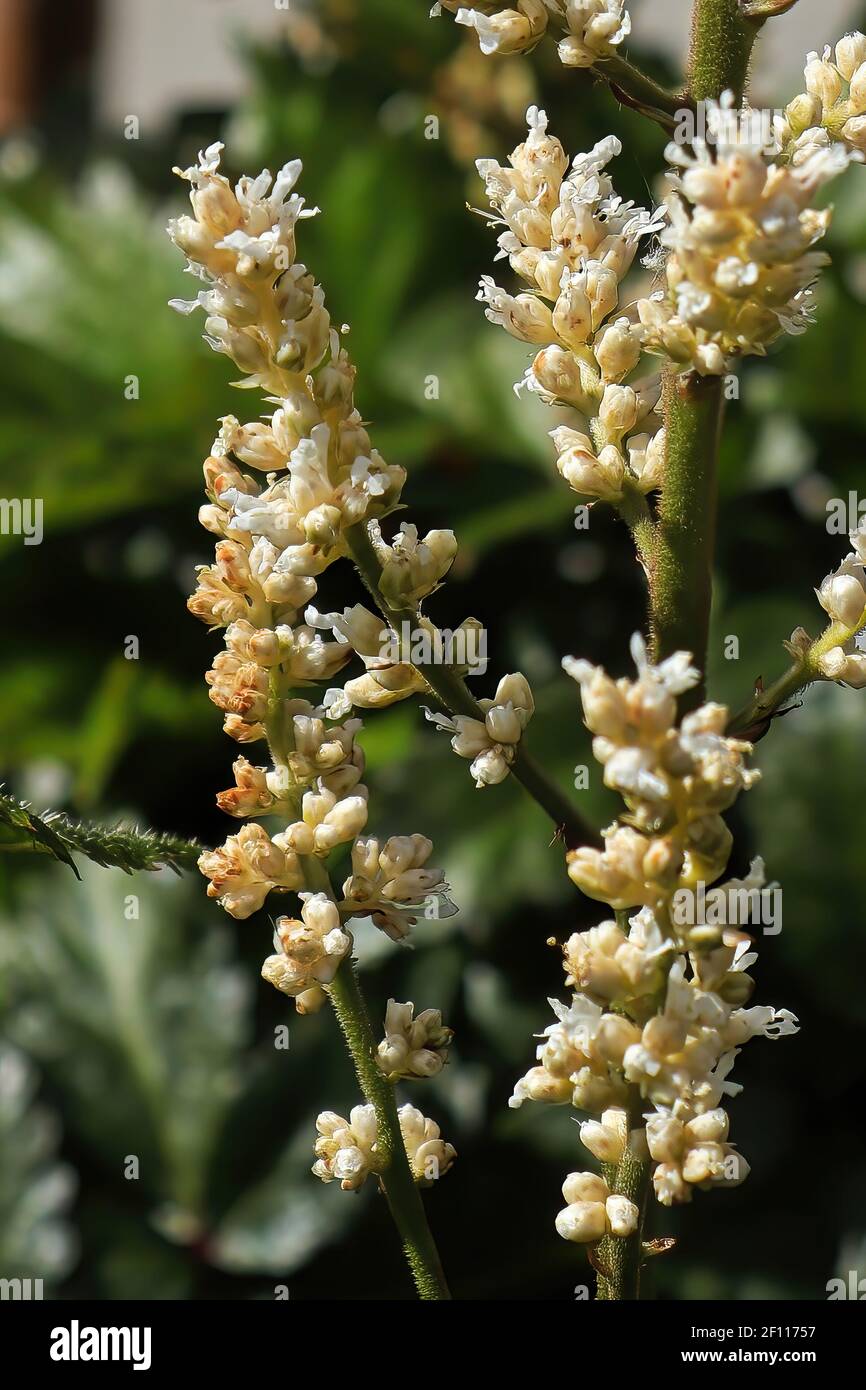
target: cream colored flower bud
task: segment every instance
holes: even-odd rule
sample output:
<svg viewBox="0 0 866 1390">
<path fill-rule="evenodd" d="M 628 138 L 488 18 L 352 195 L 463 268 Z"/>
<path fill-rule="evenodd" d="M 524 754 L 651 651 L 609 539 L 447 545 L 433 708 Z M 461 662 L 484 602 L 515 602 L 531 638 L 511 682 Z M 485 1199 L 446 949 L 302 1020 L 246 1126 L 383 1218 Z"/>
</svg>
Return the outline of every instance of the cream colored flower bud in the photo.
<svg viewBox="0 0 866 1390">
<path fill-rule="evenodd" d="M 585 343 L 592 330 L 592 304 L 587 290 L 586 273 L 581 271 L 571 272 L 566 271 L 563 277 L 561 289 L 553 310 L 553 326 L 560 340 L 568 347 L 579 347 Z"/>
<path fill-rule="evenodd" d="M 596 1048 L 601 1058 L 621 1068 L 626 1049 L 640 1040 L 641 1032 L 637 1025 L 622 1015 L 606 1014 L 600 1022 L 596 1042 Z"/>
<path fill-rule="evenodd" d="M 582 1122 L 580 1126 L 580 1135 L 581 1141 L 591 1154 L 601 1162 L 615 1164 L 619 1162 L 625 1150 L 626 1134 L 624 1126 L 619 1123 L 605 1123 L 605 1116 L 615 1112 L 605 1112 L 601 1122 L 592 1120 Z"/>
<path fill-rule="evenodd" d="M 804 131 L 820 124 L 822 116 L 822 104 L 816 96 L 808 93 L 803 93 L 794 98 L 785 109 L 785 115 L 794 137 L 799 136 Z"/>
<path fill-rule="evenodd" d="M 510 1108 L 518 1108 L 527 1100 L 558 1104 L 568 1103 L 572 1100 L 573 1087 L 567 1077 L 555 1077 L 543 1067 L 539 1066 L 531 1069 L 517 1084 L 513 1094 L 508 1101 Z"/>
<path fill-rule="evenodd" d="M 546 30 L 549 12 L 542 0 L 517 0 L 515 8 L 506 8 L 492 14 L 469 8 L 458 8 L 455 18 L 457 23 L 476 30 L 481 51 L 485 54 L 511 55 L 526 52 L 537 43 Z"/>
<path fill-rule="evenodd" d="M 637 1230 L 640 1217 L 639 1209 L 632 1201 L 623 1195 L 613 1194 L 606 1199 L 605 1208 L 610 1233 L 615 1237 L 626 1238 L 630 1236 Z"/>
<path fill-rule="evenodd" d="M 547 343 L 555 337 L 551 309 L 535 296 L 525 293 L 512 296 L 496 286 L 491 277 L 487 276 L 481 278 L 481 286 L 477 299 L 486 303 L 485 314 L 490 321 L 503 327 L 514 336 L 524 341 L 538 344 Z"/>
<path fill-rule="evenodd" d="M 296 1012 L 301 1015 L 311 1014 L 320 1011 L 327 1001 L 328 996 L 320 986 L 313 986 L 295 996 L 295 1004 Z"/>
<path fill-rule="evenodd" d="M 598 1065 L 596 1061 L 593 1066 L 587 1065 L 581 1066 L 572 1076 L 572 1090 L 571 1103 L 576 1109 L 592 1113 L 597 1113 L 614 1104 L 623 1104 L 627 1095 L 627 1088 L 624 1082 L 612 1069 L 608 1069 L 603 1073 L 597 1069 Z"/>
<path fill-rule="evenodd" d="M 600 1202 L 579 1201 L 571 1204 L 558 1213 L 555 1222 L 557 1232 L 563 1239 L 577 1243 L 596 1243 L 607 1233 L 607 1214 L 604 1204 Z"/>
<path fill-rule="evenodd" d="M 653 1174 L 653 1185 L 657 1199 L 662 1206 L 670 1206 L 690 1201 L 692 1194 L 689 1185 L 685 1182 L 680 1167 L 674 1163 L 659 1163 Z"/>
<path fill-rule="evenodd" d="M 525 676 L 520 671 L 504 675 L 497 685 L 494 700 L 494 705 L 503 705 L 510 704 L 518 713 L 524 728 L 533 714 L 535 706 L 530 685 Z"/>
<path fill-rule="evenodd" d="M 641 356 L 641 330 L 626 319 L 619 319 L 603 330 L 594 346 L 594 352 L 605 381 L 614 382 L 620 380 L 635 368 Z"/>
<path fill-rule="evenodd" d="M 835 47 L 835 58 L 836 64 L 845 80 L 850 81 L 857 68 L 866 61 L 866 35 L 858 31 L 854 31 L 843 36 L 837 43 Z"/>
<path fill-rule="evenodd" d="M 722 1143 L 727 1140 L 729 1129 L 729 1118 L 726 1111 L 720 1107 L 706 1112 L 687 1122 L 683 1130 L 690 1141 L 701 1143 Z"/>
<path fill-rule="evenodd" d="M 866 109 L 866 62 L 862 62 L 853 74 L 850 82 L 849 97 L 849 109 L 853 115 L 862 115 Z"/>
<path fill-rule="evenodd" d="M 832 620 L 841 623 L 844 627 L 852 628 L 858 625 L 864 614 L 866 607 L 866 587 L 864 587 L 863 570 L 859 565 L 848 567 L 848 561 L 836 571 L 826 576 L 820 588 L 816 592 L 819 602 Z"/>
<path fill-rule="evenodd" d="M 804 75 L 807 92 L 820 100 L 825 111 L 833 107 L 840 98 L 842 91 L 842 81 L 833 64 L 827 60 L 818 57 L 817 53 L 808 54 Z"/>
<path fill-rule="evenodd" d="M 579 1202 L 596 1203 L 604 1203 L 610 1194 L 608 1184 L 600 1175 L 590 1172 L 571 1172 L 565 1179 L 562 1186 L 562 1194 L 565 1201 L 569 1206 Z"/>
<path fill-rule="evenodd" d="M 833 647 L 818 659 L 818 666 L 825 678 L 845 683 L 855 689 L 866 688 L 866 653 L 848 653 L 841 646 Z"/>
<path fill-rule="evenodd" d="M 654 1113 L 647 1118 L 646 1133 L 649 1152 L 653 1160 L 665 1164 L 678 1164 L 685 1147 L 684 1129 L 681 1122 L 668 1113 Z"/>
<path fill-rule="evenodd" d="M 609 442 L 616 443 L 636 425 L 638 413 L 638 400 L 636 394 L 630 387 L 613 384 L 605 386 L 604 394 L 599 409 L 599 419 Z"/>
<path fill-rule="evenodd" d="M 497 743 L 513 744 L 520 740 L 522 732 L 522 726 L 516 711 L 509 705 L 503 706 L 494 706 L 487 713 L 485 717 L 485 723 L 491 739 Z"/>
<path fill-rule="evenodd" d="M 726 1152 L 723 1145 L 716 1143 L 701 1143 L 690 1148 L 686 1153 L 682 1169 L 684 1181 L 697 1185 L 723 1177 Z"/>
<path fill-rule="evenodd" d="M 530 384 L 533 378 L 542 395 L 548 396 L 553 400 L 560 400 L 584 409 L 590 405 L 585 394 L 580 365 L 572 353 L 558 344 L 554 344 L 543 349 L 532 362 Z"/>
<path fill-rule="evenodd" d="M 847 120 L 842 127 L 840 134 L 847 143 L 856 150 L 866 153 L 866 115 L 858 115 Z"/>
</svg>

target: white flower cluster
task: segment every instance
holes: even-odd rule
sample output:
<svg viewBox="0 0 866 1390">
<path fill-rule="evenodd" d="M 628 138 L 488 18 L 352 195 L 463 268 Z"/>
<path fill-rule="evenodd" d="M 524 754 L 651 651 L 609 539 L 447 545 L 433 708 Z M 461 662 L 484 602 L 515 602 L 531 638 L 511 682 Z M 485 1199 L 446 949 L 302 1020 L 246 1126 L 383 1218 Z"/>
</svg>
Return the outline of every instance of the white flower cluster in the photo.
<svg viewBox="0 0 866 1390">
<path fill-rule="evenodd" d="M 374 837 L 357 837 L 352 850 L 351 873 L 344 883 L 341 909 L 350 915 L 371 915 L 375 924 L 395 941 L 405 938 L 418 916 L 437 919 L 451 917 L 457 910 L 448 897 L 449 886 L 441 869 L 426 866 L 434 848 L 432 842 L 421 834 L 391 837 L 383 844 Z"/>
<path fill-rule="evenodd" d="M 406 935 L 419 909 L 434 917 L 452 912 L 442 871 L 428 866 L 433 844 L 422 836 L 393 837 L 385 846 L 361 837 L 368 816 L 363 754 L 355 741 L 361 721 L 349 717 L 354 706 L 383 706 L 427 687 L 412 665 L 380 656 L 388 626 L 362 608 L 321 616 L 311 604 L 321 572 L 346 553 L 345 530 L 372 521 L 382 567 L 382 594 L 389 603 L 417 605 L 443 579 L 457 548 L 452 533 L 436 530 L 423 539 L 407 524 L 387 543 L 377 521 L 398 506 L 405 470 L 386 463 L 373 447 L 353 400 L 354 369 L 329 318 L 322 289 L 296 257 L 296 227 L 311 214 L 295 191 L 301 161 L 231 184 L 219 170 L 222 145 L 214 144 L 189 169 L 175 171 L 191 185 L 192 215 L 172 220 L 168 231 L 203 287 L 193 300 L 173 302 L 181 312 L 206 311 L 205 340 L 236 363 L 245 376 L 238 385 L 262 389 L 271 407 L 265 419 L 245 424 L 227 415 L 203 468 L 208 496 L 199 519 L 217 539 L 214 565 L 201 567 L 189 609 L 211 627 L 225 629 L 225 644 L 207 675 L 211 699 L 225 714 L 225 730 L 242 745 L 268 739 L 273 766 L 257 765 L 242 756 L 234 763 L 235 785 L 218 795 L 218 806 L 235 817 L 281 816 L 287 827 L 272 839 L 261 825 L 248 824 L 198 861 L 213 895 L 232 916 L 245 918 L 261 908 L 269 892 L 300 892 L 305 898 L 300 920 L 282 917 L 263 975 L 307 1012 L 318 1006 L 352 943 L 342 919 L 367 914 L 395 939 Z M 324 859 L 342 844 L 352 844 L 352 871 L 338 905 L 320 893 L 309 896 L 305 860 Z M 322 706 L 297 698 L 298 688 L 326 685 L 357 654 L 365 673 L 325 695 Z"/>
<path fill-rule="evenodd" d="M 352 935 L 343 930 L 339 913 L 333 902 L 323 893 L 303 895 L 302 920 L 283 917 L 277 919 L 274 940 L 275 953 L 266 959 L 262 967 L 261 975 L 278 989 L 294 999 L 299 1013 L 316 1012 L 327 1001 L 323 986 L 330 983 L 345 956 L 351 951 Z"/>
<path fill-rule="evenodd" d="M 348 1120 L 334 1112 L 322 1112 L 315 1123 L 319 1137 L 315 1145 L 316 1161 L 311 1171 L 324 1182 L 339 1181 L 343 1190 L 354 1190 L 362 1186 L 368 1175 L 381 1173 L 386 1165 L 378 1145 L 375 1108 L 366 1104 L 352 1108 Z M 455 1148 L 441 1139 L 439 1127 L 409 1104 L 401 1106 L 398 1113 L 401 1133 L 414 1180 L 421 1186 L 429 1186 L 448 1171 L 456 1155 Z"/>
<path fill-rule="evenodd" d="M 453 1032 L 442 1024 L 441 1011 L 432 1009 L 424 1010 L 416 1016 L 413 1002 L 399 1003 L 391 998 L 388 1002 L 385 1017 L 385 1035 L 377 1050 L 376 1061 L 381 1070 L 392 1080 L 402 1078 L 426 1078 L 438 1074 L 445 1064 Z"/>
<path fill-rule="evenodd" d="M 485 698 L 478 702 L 484 720 L 458 714 L 450 718 L 425 709 L 426 717 L 439 728 L 452 734 L 451 746 L 458 755 L 471 761 L 470 771 L 477 788 L 499 784 L 507 776 L 513 763 L 518 744 L 534 712 L 534 702 L 529 684 L 520 672 L 502 677 L 493 699 Z"/>
<path fill-rule="evenodd" d="M 551 21 L 566 34 L 557 45 L 560 59 L 565 66 L 587 68 L 609 56 L 630 33 L 631 21 L 624 0 L 515 0 L 514 7 L 505 7 L 494 1 L 466 8 L 457 0 L 437 0 L 430 13 L 435 16 L 445 9 L 456 12 L 456 23 L 475 29 L 482 53 L 506 55 L 528 52 L 543 38 Z"/>
<path fill-rule="evenodd" d="M 660 486 L 665 438 L 657 412 L 660 390 L 658 378 L 629 382 L 640 362 L 645 331 L 635 315 L 620 309 L 619 286 L 632 265 L 640 240 L 661 230 L 665 219 L 616 196 L 606 166 L 622 147 L 611 135 L 570 164 L 559 141 L 547 133 L 547 115 L 532 106 L 527 113 L 530 134 L 509 156 L 509 168 L 487 159 L 476 162 L 498 225 L 506 227 L 497 239 L 501 254 L 530 289 L 512 296 L 485 275 L 479 296 L 486 304 L 486 316 L 517 338 L 541 347 L 523 383 L 548 403 L 578 413 L 578 427 L 564 424 L 551 432 L 558 453 L 558 470 L 583 501 L 619 501 L 629 488 L 645 494 Z"/>
<path fill-rule="evenodd" d="M 825 147 L 835 141 L 841 142 L 853 152 L 861 154 L 866 150 L 866 35 L 855 31 L 842 37 L 832 50 L 828 44 L 821 55 L 811 51 L 807 56 L 804 72 L 806 90 L 789 103 L 782 118 L 775 122 L 775 131 L 782 153 L 797 164 L 815 148 Z"/>
<path fill-rule="evenodd" d="M 729 711 L 723 706 L 707 702 L 678 722 L 676 697 L 698 684 L 699 674 L 683 651 L 654 666 L 649 660 L 641 636 L 632 638 L 632 654 L 638 669 L 638 679 L 613 681 L 602 669 L 567 657 L 563 666 L 580 685 L 586 723 L 593 735 L 593 753 L 604 768 L 604 783 L 621 794 L 630 812 L 627 825 L 617 824 L 604 831 L 605 850 L 583 847 L 568 853 L 568 870 L 573 882 L 589 896 L 606 901 L 618 911 L 645 905 L 658 910 L 681 883 L 712 882 L 722 873 L 729 856 L 732 838 L 721 816 L 741 792 L 754 785 L 760 774 L 745 767 L 744 758 L 752 746 L 724 736 Z"/>
<path fill-rule="evenodd" d="M 557 1231 L 565 1240 L 581 1243 L 595 1243 L 606 1235 L 625 1237 L 632 1235 L 638 1227 L 639 1213 L 637 1206 L 627 1197 L 612 1193 L 604 1178 L 591 1172 L 573 1172 L 568 1175 L 561 1188 L 567 1206 L 558 1213 L 555 1224 Z"/>
<path fill-rule="evenodd" d="M 737 109 L 729 92 L 720 103 L 709 103 L 706 140 L 694 139 L 691 152 L 677 142 L 667 146 L 667 158 L 683 172 L 668 175 L 673 192 L 668 201 L 670 224 L 660 239 L 669 252 L 666 268 L 667 287 L 642 300 L 637 308 L 647 333 L 646 347 L 665 354 L 678 364 L 710 376 L 725 373 L 732 356 L 763 354 L 780 335 L 802 333 L 813 318 L 813 286 L 829 257 L 814 248 L 827 232 L 832 212 L 814 207 L 822 186 L 846 168 L 852 155 L 846 145 L 825 140 L 804 142 L 796 159 L 787 159 L 754 111 Z"/>
<path fill-rule="evenodd" d="M 722 876 L 732 840 L 720 814 L 757 778 L 743 763 L 751 746 L 725 736 L 727 710 L 706 703 L 677 722 L 677 697 L 699 680 L 688 654 L 680 652 L 656 665 L 649 661 L 641 638 L 632 641 L 638 679 L 615 681 L 590 663 L 567 660 L 564 664 L 580 685 L 586 722 L 594 736 L 593 751 L 604 767 L 605 783 L 624 796 L 628 821 L 605 830 L 605 849 L 581 848 L 567 853 L 569 875 L 582 890 L 628 916 L 572 935 L 562 947 L 566 981 L 575 991 L 569 1004 L 550 1000 L 557 1021 L 545 1029 L 537 1050 L 537 1064 L 517 1084 L 510 1105 L 532 1100 L 570 1104 L 592 1116 L 580 1126 L 582 1142 L 598 1160 L 615 1168 L 628 1152 L 647 1155 L 653 1161 L 656 1196 L 663 1204 L 688 1201 L 694 1188 L 741 1182 L 749 1169 L 729 1143 L 722 1098 L 740 1091 L 728 1078 L 742 1044 L 757 1036 L 777 1038 L 797 1030 L 790 1011 L 748 1005 L 754 983 L 747 971 L 757 958 L 746 932 L 738 929 L 740 904 L 746 904 L 746 917 L 764 885 L 763 863 L 756 859 L 746 880 L 731 880 L 714 890 L 722 906 L 715 912 L 678 913 L 683 895 L 696 905 L 698 890 Z M 591 1242 L 617 1232 L 601 1189 L 583 1192 L 585 1175 L 574 1175 L 556 1228 L 568 1239 Z M 644 1131 L 627 1123 L 643 1101 L 654 1107 Z"/>
</svg>

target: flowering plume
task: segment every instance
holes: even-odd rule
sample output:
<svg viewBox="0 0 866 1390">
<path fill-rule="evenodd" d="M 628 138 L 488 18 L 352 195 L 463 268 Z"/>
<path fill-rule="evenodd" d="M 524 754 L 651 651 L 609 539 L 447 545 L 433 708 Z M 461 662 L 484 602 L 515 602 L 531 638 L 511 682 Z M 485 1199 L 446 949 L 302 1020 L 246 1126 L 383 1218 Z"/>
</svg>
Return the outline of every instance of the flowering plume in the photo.
<svg viewBox="0 0 866 1390">
<path fill-rule="evenodd" d="M 622 146 L 612 135 L 570 163 L 558 139 L 548 134 L 546 113 L 530 107 L 528 138 L 511 153 L 507 168 L 488 158 L 477 162 L 494 215 L 490 221 L 505 228 L 498 237 L 499 254 L 530 288 L 513 296 L 485 275 L 479 295 L 488 318 L 517 338 L 540 347 L 521 384 L 550 404 L 570 410 L 572 421 L 552 430 L 559 472 L 584 502 L 620 502 L 628 492 L 647 493 L 660 486 L 665 437 L 656 410 L 660 396 L 659 378 L 634 380 L 642 355 L 644 330 L 636 315 L 620 307 L 620 284 L 630 269 L 641 241 L 662 230 L 664 218 L 617 196 L 606 167 Z"/>
<path fill-rule="evenodd" d="M 638 304 L 648 348 L 664 353 L 678 365 L 712 376 L 726 372 L 731 357 L 764 353 L 783 334 L 801 334 L 813 318 L 813 286 L 829 257 L 814 249 L 828 230 L 832 210 L 814 207 L 822 186 L 846 168 L 852 155 L 844 142 L 834 144 L 828 139 L 803 142 L 797 159 L 787 158 L 765 129 L 759 113 L 736 109 L 730 92 L 718 103 L 708 103 L 707 140 L 693 139 L 691 153 L 678 143 L 669 144 L 666 156 L 681 172 L 668 175 L 672 193 L 668 201 L 670 223 L 660 238 L 669 253 L 666 268 L 667 287 Z"/>
<path fill-rule="evenodd" d="M 690 1200 L 693 1189 L 741 1182 L 749 1169 L 729 1142 L 723 1098 L 741 1089 L 727 1079 L 742 1045 L 754 1036 L 779 1037 L 796 1030 L 796 1019 L 786 1010 L 747 1006 L 754 982 L 746 972 L 757 958 L 733 908 L 754 903 L 764 886 L 763 866 L 756 860 L 750 878 L 721 886 L 721 922 L 680 911 L 683 902 L 724 874 L 732 840 L 721 815 L 758 777 L 745 763 L 751 745 L 725 736 L 727 709 L 706 703 L 677 722 L 677 698 L 700 679 L 688 653 L 679 652 L 659 664 L 650 663 L 639 635 L 631 643 L 638 679 L 615 681 L 589 662 L 567 659 L 564 666 L 580 686 L 584 712 L 606 785 L 620 792 L 629 810 L 625 821 L 604 831 L 604 849 L 581 848 L 567 853 L 569 877 L 587 894 L 612 906 L 618 917 L 567 939 L 562 950 L 567 985 L 575 989 L 570 1005 L 550 1000 L 558 1021 L 544 1030 L 535 1065 L 518 1083 L 510 1104 L 533 1100 L 569 1104 L 600 1118 L 581 1125 L 583 1145 L 603 1163 L 618 1166 L 627 1154 L 651 1157 L 656 1195 L 663 1204 Z M 604 1193 L 583 1193 L 584 1175 L 571 1175 L 557 1229 L 567 1239 L 593 1243 L 612 1231 Z M 652 1106 L 644 1127 L 634 1122 L 643 1104 Z"/>
</svg>

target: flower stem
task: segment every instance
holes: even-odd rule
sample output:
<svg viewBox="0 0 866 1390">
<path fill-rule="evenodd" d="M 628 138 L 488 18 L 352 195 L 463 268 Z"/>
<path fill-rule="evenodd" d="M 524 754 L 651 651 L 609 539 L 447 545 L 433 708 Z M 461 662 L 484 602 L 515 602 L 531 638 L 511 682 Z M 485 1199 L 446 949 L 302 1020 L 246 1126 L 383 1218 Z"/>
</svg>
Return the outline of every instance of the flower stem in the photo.
<svg viewBox="0 0 866 1390">
<path fill-rule="evenodd" d="M 375 1061 L 376 1041 L 353 957 L 345 957 L 327 991 L 350 1054 L 363 1096 L 374 1107 L 377 1124 L 377 1148 L 388 1164 L 379 1177 L 421 1300 L 442 1300 L 451 1298 L 435 1242 L 429 1227 L 420 1193 L 411 1170 L 400 1126 L 393 1086 L 380 1070 Z M 269 747 L 276 766 L 285 766 L 291 738 L 285 716 L 285 706 L 275 693 L 276 671 L 271 678 L 271 696 L 266 726 Z M 338 901 L 326 865 L 315 855 L 299 856 L 306 887 Z"/>
<path fill-rule="evenodd" d="M 587 823 L 565 794 L 521 744 L 517 747 L 512 772 L 527 792 L 554 822 L 568 848 L 601 844 L 597 831 Z M 432 639 L 436 633 L 435 626 L 412 605 L 397 609 L 386 604 L 380 589 L 381 566 L 364 523 L 360 523 L 343 532 L 350 555 L 364 584 L 387 624 L 398 634 L 403 623 L 408 623 L 413 631 L 429 631 Z M 453 668 L 445 664 L 425 663 L 414 666 L 447 711 L 483 721 L 484 715 L 464 680 Z M 440 650 L 443 644 L 433 642 L 430 650 Z"/>
<path fill-rule="evenodd" d="M 673 132 L 678 116 L 688 101 L 682 93 L 667 90 L 626 59 L 612 53 L 595 61 L 592 71 L 609 85 L 614 96 L 624 104 L 653 120 L 667 132 Z"/>
<path fill-rule="evenodd" d="M 678 649 L 691 651 L 700 670 L 705 669 L 712 595 L 712 570 L 715 540 L 717 479 L 716 472 L 723 403 L 721 378 L 688 373 L 678 375 L 668 374 L 665 385 L 665 410 L 667 439 L 664 481 L 658 507 L 658 521 L 650 571 L 650 629 L 654 658 L 659 661 Z M 699 704 L 703 698 L 703 686 L 688 693 L 690 704 Z"/>
<path fill-rule="evenodd" d="M 866 628 L 866 611 L 859 622 L 850 628 L 839 622 L 831 622 L 819 638 L 815 639 L 777 680 L 765 689 L 758 689 L 745 707 L 729 722 L 728 733 L 755 741 L 763 735 L 772 719 L 785 703 L 814 681 L 826 678 L 821 670 L 820 659 L 837 646 L 843 647 Z"/>
<path fill-rule="evenodd" d="M 694 101 L 718 100 L 724 91 L 732 90 L 738 102 L 742 100 L 746 86 L 750 57 L 759 26 L 745 18 L 738 0 L 695 0 L 692 16 L 692 29 L 689 62 L 689 94 Z"/>
<path fill-rule="evenodd" d="M 393 1086 L 379 1069 L 375 1060 L 375 1039 L 353 959 L 346 958 L 327 990 L 354 1063 L 359 1083 L 366 1100 L 374 1106 L 377 1122 L 377 1145 L 388 1165 L 379 1177 L 392 1217 L 402 1239 L 404 1251 L 421 1300 L 450 1300 L 450 1294 L 436 1245 L 428 1224 L 422 1200 L 410 1167 L 401 1131 Z"/>
<path fill-rule="evenodd" d="M 606 1236 L 599 1244 L 599 1261 L 605 1273 L 599 1277 L 597 1301 L 635 1301 L 640 1299 L 640 1276 L 643 1257 L 643 1231 L 649 1187 L 650 1164 L 647 1158 L 641 1158 L 628 1148 L 617 1167 L 612 1189 L 614 1193 L 628 1197 L 638 1207 L 639 1217 L 637 1230 L 629 1237 Z"/>
</svg>

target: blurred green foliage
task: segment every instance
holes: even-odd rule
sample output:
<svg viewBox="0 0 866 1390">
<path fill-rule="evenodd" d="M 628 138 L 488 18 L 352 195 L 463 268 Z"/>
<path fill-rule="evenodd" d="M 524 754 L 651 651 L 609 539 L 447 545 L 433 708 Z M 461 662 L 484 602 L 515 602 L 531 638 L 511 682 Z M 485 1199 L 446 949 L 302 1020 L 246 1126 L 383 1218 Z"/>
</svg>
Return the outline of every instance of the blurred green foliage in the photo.
<svg viewBox="0 0 866 1390">
<path fill-rule="evenodd" d="M 564 72 L 541 48 L 529 64 L 479 65 L 456 29 L 399 0 L 332 1 L 300 43 L 249 51 L 250 95 L 240 108 L 209 120 L 189 111 L 169 142 L 131 145 L 91 131 L 82 168 L 61 177 L 49 158 L 0 189 L 0 495 L 43 497 L 46 538 L 38 548 L 0 537 L 7 624 L 0 681 L 0 769 L 15 796 L 112 824 L 120 817 L 215 844 L 227 831 L 212 803 L 233 758 L 201 681 L 215 644 L 183 608 L 194 568 L 210 548 L 195 522 L 199 469 L 221 414 L 242 409 L 230 372 L 164 304 L 186 286 L 161 226 L 184 196 L 167 171 L 222 135 L 233 169 L 304 157 L 303 193 L 325 212 L 302 229 L 303 255 L 325 287 L 333 317 L 350 322 L 361 406 L 382 452 L 407 466 L 412 520 L 455 527 L 462 549 L 450 583 L 432 602 L 433 617 L 452 628 L 470 612 L 489 626 L 490 675 L 521 668 L 538 694 L 530 745 L 565 787 L 591 756 L 575 690 L 558 665 L 568 651 L 626 670 L 628 634 L 642 622 L 642 585 L 623 529 L 601 511 L 580 534 L 548 448 L 549 413 L 512 394 L 528 353 L 486 324 L 472 292 L 492 261 L 492 234 L 464 205 L 481 198 L 470 157 L 504 153 L 520 139 L 522 106 L 542 87 L 553 127 L 574 152 L 615 128 L 624 142 L 616 179 L 624 196 L 644 197 L 662 167 L 662 139 L 582 74 Z M 327 1013 L 300 1020 L 257 977 L 271 935 L 266 913 L 240 926 L 222 919 L 195 875 L 126 875 L 79 861 L 83 882 L 39 856 L 0 854 L 0 1151 L 0 1274 L 45 1273 L 54 1293 L 92 1297 L 271 1297 L 284 1281 L 295 1298 L 408 1297 L 409 1289 L 383 1203 L 371 1190 L 347 1197 L 309 1176 L 315 1113 L 356 1103 L 355 1083 Z M 440 1007 L 458 1035 L 445 1076 L 404 1096 L 430 1109 L 461 1157 L 427 1204 L 458 1297 L 570 1299 L 587 1266 L 552 1230 L 562 1177 L 579 1154 L 571 1116 L 562 1109 L 509 1111 L 504 1103 L 549 1018 L 546 995 L 563 992 L 557 956 L 544 942 L 595 920 L 568 883 L 548 823 L 512 783 L 480 793 L 413 704 L 368 719 L 372 832 L 431 834 L 462 910 L 452 922 L 423 924 L 410 953 L 362 927 L 358 943 L 374 1008 L 393 996 Z M 866 1218 L 862 1165 L 864 946 L 860 860 L 864 839 L 862 694 L 822 689 L 774 727 L 758 749 L 765 779 L 738 808 L 736 869 L 758 850 L 784 887 L 784 932 L 762 943 L 758 998 L 795 1008 L 804 1031 L 778 1048 L 756 1043 L 740 1064 L 746 1092 L 733 1105 L 734 1135 L 754 1166 L 747 1186 L 656 1217 L 656 1232 L 678 1234 L 678 1253 L 656 1263 L 652 1287 L 663 1298 L 823 1297 L 825 1281 L 861 1247 Z M 744 371 L 726 430 L 711 693 L 736 705 L 783 667 L 782 641 L 797 623 L 818 628 L 810 589 L 841 556 L 823 524 L 825 500 L 859 487 L 865 438 L 866 208 L 856 170 L 837 188 L 832 267 L 822 283 L 817 327 Z M 322 601 L 342 605 L 361 595 L 344 569 L 325 577 Z M 581 804 L 600 825 L 615 807 L 594 772 Z M 139 637 L 140 661 L 124 660 L 127 635 Z M 739 660 L 724 659 L 727 636 L 739 637 Z M 439 139 L 424 138 L 429 114 L 440 116 Z M 810 1236 L 803 1240 L 804 1189 L 808 1188 Z"/>
</svg>

